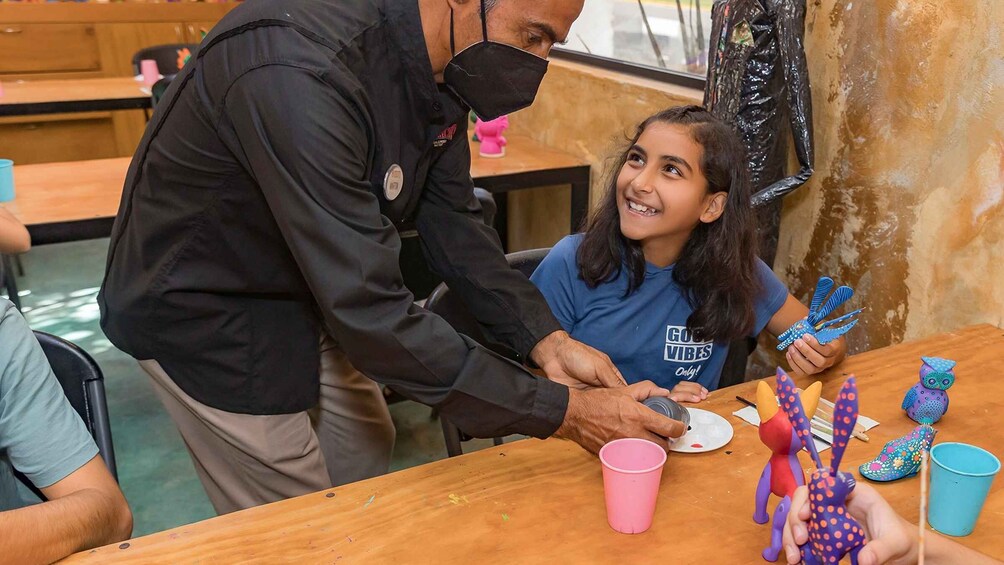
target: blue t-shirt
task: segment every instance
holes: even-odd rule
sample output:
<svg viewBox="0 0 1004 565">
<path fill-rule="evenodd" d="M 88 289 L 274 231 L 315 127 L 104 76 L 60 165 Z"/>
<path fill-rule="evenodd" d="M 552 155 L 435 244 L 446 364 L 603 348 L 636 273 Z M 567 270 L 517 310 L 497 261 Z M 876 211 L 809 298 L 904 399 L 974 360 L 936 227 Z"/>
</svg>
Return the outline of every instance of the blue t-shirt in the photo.
<svg viewBox="0 0 1004 565">
<path fill-rule="evenodd" d="M 13 469 L 19 470 L 38 488 L 49 487 L 77 470 L 97 454 L 98 449 L 80 417 L 67 400 L 37 340 L 20 314 L 9 301 L 0 297 L 0 512 L 21 507 L 28 503 L 19 493 Z"/>
<path fill-rule="evenodd" d="M 607 354 L 629 383 L 648 379 L 668 389 L 683 380 L 698 382 L 709 390 L 717 389 L 721 371 L 728 349 L 728 342 L 701 342 L 686 329 L 686 321 L 693 311 L 672 275 L 673 265 L 662 269 L 647 263 L 644 281 L 636 291 L 625 297 L 628 282 L 628 270 L 623 268 L 617 278 L 592 289 L 581 279 L 576 253 L 583 236 L 578 234 L 566 237 L 556 244 L 531 277 L 564 329 L 574 338 Z M 758 335 L 787 299 L 788 290 L 767 265 L 758 259 L 757 270 L 764 289 L 755 301 L 756 321 L 753 336 Z"/>
</svg>

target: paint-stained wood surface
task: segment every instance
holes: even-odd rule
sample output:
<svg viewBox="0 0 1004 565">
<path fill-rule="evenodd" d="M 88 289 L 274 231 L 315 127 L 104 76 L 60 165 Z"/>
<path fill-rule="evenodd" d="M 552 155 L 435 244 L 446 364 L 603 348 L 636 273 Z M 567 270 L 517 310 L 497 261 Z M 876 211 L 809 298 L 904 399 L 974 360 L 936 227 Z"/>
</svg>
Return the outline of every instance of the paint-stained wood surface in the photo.
<svg viewBox="0 0 1004 565">
<path fill-rule="evenodd" d="M 769 528 L 752 522 L 754 487 L 770 452 L 758 441 L 756 429 L 730 414 L 741 407 L 734 395 L 754 398 L 755 382 L 714 392 L 701 407 L 720 413 L 736 426 L 732 443 L 715 452 L 694 455 L 670 454 L 663 477 L 656 517 L 651 531 L 634 536 L 615 533 L 606 525 L 600 465 L 596 458 L 568 442 L 527 440 L 417 467 L 381 477 L 200 522 L 71 556 L 66 563 L 357 563 L 763 563 L 759 553 L 768 541 Z M 853 441 L 844 457 L 844 470 L 854 469 L 877 454 L 885 442 L 908 432 L 915 425 L 898 408 L 904 391 L 917 381 L 921 355 L 935 355 L 959 360 L 950 411 L 939 423 L 937 441 L 968 441 L 1004 455 L 1004 428 L 998 424 L 1004 409 L 1004 381 L 997 376 L 1004 358 L 1004 330 L 984 324 L 854 356 L 825 376 L 824 397 L 834 398 L 846 372 L 857 374 L 862 412 L 882 422 L 869 432 L 871 443 Z M 957 541 L 1004 558 L 1004 495 L 1001 480 L 995 483 L 974 534 Z M 902 515 L 914 522 L 918 517 L 919 482 L 916 478 L 876 487 Z M 803 466 L 811 465 L 803 451 Z"/>
</svg>

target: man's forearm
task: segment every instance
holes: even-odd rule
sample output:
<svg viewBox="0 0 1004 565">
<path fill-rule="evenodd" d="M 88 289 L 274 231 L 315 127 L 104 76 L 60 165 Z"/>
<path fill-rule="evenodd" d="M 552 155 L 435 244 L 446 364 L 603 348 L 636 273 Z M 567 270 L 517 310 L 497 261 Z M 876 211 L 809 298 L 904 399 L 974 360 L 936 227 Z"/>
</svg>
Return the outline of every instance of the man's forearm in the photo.
<svg viewBox="0 0 1004 565">
<path fill-rule="evenodd" d="M 557 354 L 557 349 L 562 345 L 565 340 L 570 339 L 569 334 L 563 330 L 559 330 L 546 335 L 534 346 L 529 355 L 530 360 L 539 367 L 543 367 L 547 362 Z"/>
<path fill-rule="evenodd" d="M 78 551 L 127 539 L 131 529 L 131 520 L 123 514 L 116 501 L 96 489 L 84 489 L 58 499 L 27 507 L 0 513 L 0 553 L 5 561 L 16 563 L 50 563 Z"/>
</svg>

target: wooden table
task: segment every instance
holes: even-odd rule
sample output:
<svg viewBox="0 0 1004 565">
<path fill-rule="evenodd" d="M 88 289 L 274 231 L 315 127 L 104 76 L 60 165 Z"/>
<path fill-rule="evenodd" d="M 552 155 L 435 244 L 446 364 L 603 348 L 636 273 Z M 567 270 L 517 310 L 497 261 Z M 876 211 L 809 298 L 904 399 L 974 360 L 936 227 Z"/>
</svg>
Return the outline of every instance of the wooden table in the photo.
<svg viewBox="0 0 1004 565">
<path fill-rule="evenodd" d="M 723 449 L 699 455 L 670 454 L 664 473 L 654 525 L 647 533 L 632 536 L 615 533 L 606 525 L 600 465 L 596 458 L 570 443 L 558 440 L 525 440 L 405 470 L 385 476 L 220 517 L 71 556 L 65 563 L 278 563 L 530 563 L 763 563 L 759 553 L 768 542 L 769 526 L 752 522 L 755 486 L 768 456 L 755 428 L 730 414 L 741 407 L 734 395 L 754 398 L 755 382 L 713 392 L 701 406 L 723 415 L 735 425 L 735 438 Z M 986 324 L 853 356 L 827 376 L 823 396 L 833 399 L 842 383 L 841 373 L 855 373 L 859 379 L 861 412 L 882 422 L 869 432 L 871 443 L 852 441 L 843 460 L 845 472 L 874 457 L 886 441 L 905 434 L 915 426 L 898 408 L 905 390 L 917 381 L 921 354 L 958 359 L 950 412 L 939 423 L 937 441 L 969 441 L 1004 456 L 1004 428 L 998 421 L 1004 410 L 1004 380 L 998 376 L 1004 357 L 1004 330 Z M 997 478 L 973 535 L 956 540 L 1000 558 L 1004 556 L 1004 480 Z M 919 483 L 917 478 L 875 486 L 903 516 L 914 522 L 918 519 Z M 811 467 L 810 458 L 802 452 L 802 466 Z"/>
<path fill-rule="evenodd" d="M 118 209 L 130 158 L 115 158 L 99 160 L 15 166 L 16 199 L 5 206 L 28 227 L 35 245 L 89 239 L 108 236 Z M 471 173 L 476 185 L 491 191 L 499 203 L 496 225 L 504 242 L 505 210 L 505 193 L 512 190 L 569 183 L 572 187 L 572 225 L 577 226 L 585 216 L 588 204 L 589 166 L 582 160 L 524 138 L 510 139 L 507 157 L 500 159 L 480 158 L 476 144 L 472 144 L 473 151 Z"/>
<path fill-rule="evenodd" d="M 505 158 L 484 158 L 479 155 L 479 144 L 471 142 L 472 165 L 471 172 L 475 185 L 492 192 L 498 208 L 495 225 L 504 246 L 507 240 L 507 191 L 557 185 L 571 185 L 571 195 L 570 234 L 580 230 L 588 212 L 590 179 L 590 166 L 584 160 L 540 144 L 528 138 L 519 136 L 508 136 Z"/>
<path fill-rule="evenodd" d="M 141 109 L 153 108 L 149 89 L 143 90 L 143 84 L 130 77 L 113 77 L 111 78 L 88 78 L 51 80 L 3 81 L 3 94 L 0 98 L 0 116 L 17 116 L 77 112 Z"/>
<path fill-rule="evenodd" d="M 34 245 L 107 237 L 111 232 L 113 222 L 118 209 L 130 157 L 97 160 L 14 166 L 16 199 L 3 205 L 28 228 Z"/>
</svg>

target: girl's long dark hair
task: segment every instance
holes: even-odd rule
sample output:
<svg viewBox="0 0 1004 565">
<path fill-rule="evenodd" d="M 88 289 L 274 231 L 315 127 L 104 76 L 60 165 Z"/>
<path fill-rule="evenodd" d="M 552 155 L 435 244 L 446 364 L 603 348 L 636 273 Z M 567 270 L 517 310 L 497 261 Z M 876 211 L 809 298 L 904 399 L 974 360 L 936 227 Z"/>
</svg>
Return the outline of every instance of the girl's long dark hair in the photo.
<svg viewBox="0 0 1004 565">
<path fill-rule="evenodd" d="M 640 124 L 629 146 L 619 157 L 611 173 L 606 194 L 589 219 L 577 256 L 581 277 L 592 288 L 619 276 L 622 268 L 628 269 L 629 281 L 627 294 L 634 292 L 644 281 L 646 264 L 639 241 L 628 240 L 621 232 L 616 193 L 616 181 L 632 147 L 649 125 L 659 122 L 686 126 L 695 142 L 703 148 L 700 168 L 708 182 L 708 192 L 728 192 L 727 202 L 722 215 L 712 223 L 699 223 L 692 233 L 674 267 L 673 278 L 683 291 L 693 311 L 686 325 L 700 340 L 733 340 L 750 335 L 755 325 L 754 299 L 762 288 L 756 273 L 756 237 L 745 151 L 734 130 L 699 106 L 683 106 L 670 108 L 648 118 Z"/>
</svg>

